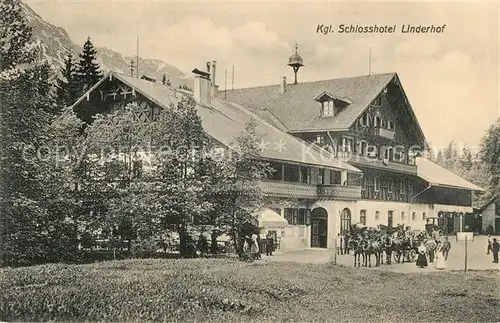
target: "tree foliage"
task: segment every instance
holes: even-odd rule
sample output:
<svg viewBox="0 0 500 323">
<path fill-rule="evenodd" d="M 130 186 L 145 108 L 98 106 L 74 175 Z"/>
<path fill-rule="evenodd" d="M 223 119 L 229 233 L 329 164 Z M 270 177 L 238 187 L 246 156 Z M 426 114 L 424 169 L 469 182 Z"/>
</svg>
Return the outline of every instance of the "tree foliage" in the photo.
<svg viewBox="0 0 500 323">
<path fill-rule="evenodd" d="M 79 60 L 76 73 L 82 91 L 80 94 L 85 92 L 98 82 L 102 77 L 103 75 L 100 69 L 100 67 L 97 61 L 97 52 L 89 36 L 83 45 L 83 49 L 79 56 Z"/>
</svg>

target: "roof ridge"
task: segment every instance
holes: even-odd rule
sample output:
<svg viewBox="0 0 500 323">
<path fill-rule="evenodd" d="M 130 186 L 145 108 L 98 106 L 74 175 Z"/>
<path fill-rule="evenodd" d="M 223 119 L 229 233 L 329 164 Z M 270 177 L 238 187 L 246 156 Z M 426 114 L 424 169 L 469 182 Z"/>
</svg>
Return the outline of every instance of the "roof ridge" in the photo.
<svg viewBox="0 0 500 323">
<path fill-rule="evenodd" d="M 319 80 L 305 82 L 301 82 L 296 84 L 291 83 L 286 85 L 289 86 L 295 86 L 305 84 L 311 84 L 323 82 L 334 81 L 349 79 L 362 78 L 370 77 L 375 76 L 396 75 L 398 73 L 394 72 L 388 72 L 384 73 L 378 73 L 366 75 L 360 75 L 343 77 Z M 228 93 L 242 90 L 253 89 L 259 89 L 264 88 L 277 87 L 281 85 L 279 84 L 268 84 L 270 85 L 253 86 L 234 89 L 229 89 L 225 91 L 230 92 Z"/>
</svg>

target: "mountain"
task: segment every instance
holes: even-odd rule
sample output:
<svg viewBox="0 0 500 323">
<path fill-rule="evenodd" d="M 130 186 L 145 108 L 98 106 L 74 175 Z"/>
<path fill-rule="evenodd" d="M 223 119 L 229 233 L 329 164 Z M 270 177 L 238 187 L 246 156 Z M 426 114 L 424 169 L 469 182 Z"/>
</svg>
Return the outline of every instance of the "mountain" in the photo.
<svg viewBox="0 0 500 323">
<path fill-rule="evenodd" d="M 82 47 L 74 43 L 69 36 L 65 29 L 53 25 L 45 21 L 33 10 L 24 3 L 22 5 L 25 16 L 30 24 L 33 28 L 33 34 L 36 39 L 40 41 L 42 49 L 39 59 L 45 59 L 58 70 L 62 66 L 67 55 L 71 53 L 76 57 L 81 52 Z M 193 87 L 193 80 L 190 76 L 174 66 L 160 60 L 152 59 L 146 59 L 139 57 L 139 75 L 145 74 L 156 79 L 160 83 L 164 73 L 171 80 L 172 86 L 186 85 L 191 88 Z M 96 48 L 100 65 L 103 72 L 111 71 L 115 71 L 120 73 L 129 74 L 131 61 L 137 59 L 134 57 L 125 57 L 118 53 L 110 49 L 104 47 Z"/>
</svg>

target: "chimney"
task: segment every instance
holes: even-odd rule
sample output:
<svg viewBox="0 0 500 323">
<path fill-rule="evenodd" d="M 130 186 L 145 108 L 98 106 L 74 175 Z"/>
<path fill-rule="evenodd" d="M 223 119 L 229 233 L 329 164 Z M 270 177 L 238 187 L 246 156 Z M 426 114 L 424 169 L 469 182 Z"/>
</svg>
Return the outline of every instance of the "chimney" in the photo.
<svg viewBox="0 0 500 323">
<path fill-rule="evenodd" d="M 212 85 L 211 90 L 211 95 L 212 97 L 216 97 L 217 95 L 218 88 L 215 83 L 216 73 L 216 61 L 212 61 L 210 76 L 211 81 Z M 208 62 L 207 65 L 209 64 Z"/>
<path fill-rule="evenodd" d="M 206 72 L 200 71 L 197 68 L 192 71 L 195 75 L 194 82 L 194 89 L 193 87 L 194 97 L 196 102 L 201 104 L 211 106 L 211 98 L 212 84 L 210 78 L 210 74 Z"/>
<path fill-rule="evenodd" d="M 210 75 L 210 71 L 211 69 L 210 66 L 211 68 L 211 63 L 209 62 L 206 63 L 207 71 Z"/>
<path fill-rule="evenodd" d="M 280 93 L 283 94 L 286 92 L 286 77 L 282 77 L 281 80 L 280 89 Z"/>
</svg>

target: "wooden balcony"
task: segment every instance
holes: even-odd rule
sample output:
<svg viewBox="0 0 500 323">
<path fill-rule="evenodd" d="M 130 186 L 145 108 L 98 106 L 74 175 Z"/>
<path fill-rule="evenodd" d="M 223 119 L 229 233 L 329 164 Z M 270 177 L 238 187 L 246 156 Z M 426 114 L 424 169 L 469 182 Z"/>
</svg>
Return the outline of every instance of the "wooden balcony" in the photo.
<svg viewBox="0 0 500 323">
<path fill-rule="evenodd" d="M 357 186 L 333 185 L 318 185 L 317 192 L 318 198 L 329 199 L 346 199 L 353 200 L 361 198 L 361 187 Z"/>
<path fill-rule="evenodd" d="M 265 195 L 273 197 L 301 198 L 308 199 L 345 199 L 352 200 L 361 198 L 361 187 L 357 186 L 329 185 L 323 185 L 309 184 L 290 182 L 265 180 L 259 183 L 259 187 Z"/>
<path fill-rule="evenodd" d="M 278 181 L 273 181 L 267 180 L 259 182 L 259 187 L 265 195 L 275 197 L 303 198 L 317 199 L 317 186 L 313 184 L 308 184 L 292 182 Z"/>
<path fill-rule="evenodd" d="M 373 128 L 373 134 L 387 139 L 394 140 L 395 138 L 395 133 L 393 130 L 385 129 L 387 128 L 375 127 L 377 128 Z"/>
<path fill-rule="evenodd" d="M 416 165 L 413 165 L 404 163 L 389 161 L 385 161 L 382 159 L 368 157 L 360 155 L 352 154 L 349 159 L 349 163 L 355 166 L 367 167 L 374 168 L 386 171 L 401 173 L 412 175 L 417 175 L 417 169 Z"/>
</svg>

